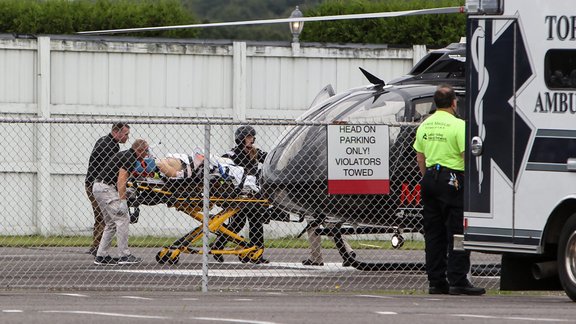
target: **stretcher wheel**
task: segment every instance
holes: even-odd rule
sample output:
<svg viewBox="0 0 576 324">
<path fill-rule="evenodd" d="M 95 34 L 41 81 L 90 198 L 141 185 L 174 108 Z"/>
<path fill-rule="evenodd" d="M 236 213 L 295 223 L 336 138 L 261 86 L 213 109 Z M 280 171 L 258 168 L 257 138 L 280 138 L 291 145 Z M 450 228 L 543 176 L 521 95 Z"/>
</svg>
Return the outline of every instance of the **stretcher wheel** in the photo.
<svg viewBox="0 0 576 324">
<path fill-rule="evenodd" d="M 156 258 L 157 263 L 161 264 L 165 264 L 169 259 L 169 255 L 170 249 L 166 248 L 163 248 L 162 250 L 157 253 Z"/>
<path fill-rule="evenodd" d="M 170 252 L 169 257 L 168 263 L 171 264 L 175 265 L 176 264 L 179 262 L 179 256 L 181 252 L 179 249 L 177 249 Z"/>
<path fill-rule="evenodd" d="M 402 235 L 400 234 L 394 234 L 391 239 L 391 243 L 393 248 L 396 249 L 398 249 L 402 247 L 404 243 L 404 239 Z"/>
<path fill-rule="evenodd" d="M 257 249 L 259 250 L 252 251 L 247 254 L 238 256 L 240 261 L 243 263 L 255 262 L 256 261 L 261 257 L 264 251 L 263 249 Z"/>
<path fill-rule="evenodd" d="M 181 252 L 179 249 L 172 250 L 168 248 L 163 248 L 156 256 L 156 261 L 160 264 L 166 264 L 164 263 L 173 264 L 177 264 L 179 261 L 179 256 Z"/>
</svg>

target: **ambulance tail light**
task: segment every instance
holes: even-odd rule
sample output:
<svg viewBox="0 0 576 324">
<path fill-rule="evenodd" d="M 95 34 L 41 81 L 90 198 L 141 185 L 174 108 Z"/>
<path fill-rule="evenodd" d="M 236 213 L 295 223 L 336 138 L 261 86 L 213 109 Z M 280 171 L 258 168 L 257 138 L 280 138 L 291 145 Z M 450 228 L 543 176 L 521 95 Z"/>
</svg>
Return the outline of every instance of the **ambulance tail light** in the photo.
<svg viewBox="0 0 576 324">
<path fill-rule="evenodd" d="M 466 0 L 465 7 L 467 14 L 474 14 L 478 15 L 482 14 L 489 15 L 495 15 L 503 13 L 503 6 L 504 0 Z"/>
</svg>

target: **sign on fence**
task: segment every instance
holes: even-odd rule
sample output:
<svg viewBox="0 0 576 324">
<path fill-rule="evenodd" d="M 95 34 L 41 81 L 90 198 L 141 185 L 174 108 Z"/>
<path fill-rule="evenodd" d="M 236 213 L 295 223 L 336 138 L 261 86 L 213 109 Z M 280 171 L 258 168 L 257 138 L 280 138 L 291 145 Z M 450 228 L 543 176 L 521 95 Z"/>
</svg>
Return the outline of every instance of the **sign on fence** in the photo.
<svg viewBox="0 0 576 324">
<path fill-rule="evenodd" d="M 328 194 L 389 194 L 390 190 L 389 175 L 389 129 L 387 125 L 328 125 L 327 139 L 328 145 Z"/>
</svg>

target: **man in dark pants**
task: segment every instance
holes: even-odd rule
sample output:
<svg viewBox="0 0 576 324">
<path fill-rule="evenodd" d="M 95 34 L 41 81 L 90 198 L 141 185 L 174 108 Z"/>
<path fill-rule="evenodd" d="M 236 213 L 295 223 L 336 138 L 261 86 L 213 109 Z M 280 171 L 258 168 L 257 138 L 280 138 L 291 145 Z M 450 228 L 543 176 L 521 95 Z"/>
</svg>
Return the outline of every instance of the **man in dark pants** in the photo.
<svg viewBox="0 0 576 324">
<path fill-rule="evenodd" d="M 93 241 L 88 253 L 95 256 L 104 230 L 105 225 L 103 215 L 93 194 L 93 186 L 95 179 L 109 159 L 120 151 L 119 143 L 124 143 L 128 140 L 130 128 L 126 123 L 117 123 L 112 126 L 111 132 L 107 135 L 100 138 L 95 144 L 89 159 L 87 174 L 85 180 L 85 189 L 92 206 L 94 216 Z"/>
<path fill-rule="evenodd" d="M 470 251 L 454 250 L 453 238 L 454 234 L 463 234 L 463 207 L 464 177 L 465 125 L 464 121 L 456 117 L 457 99 L 451 85 L 440 85 L 434 95 L 434 100 L 437 107 L 436 112 L 424 121 L 418 128 L 414 145 L 417 155 L 418 166 L 423 177 L 421 183 L 423 210 L 423 221 L 425 241 L 426 267 L 429 283 L 429 294 L 471 295 L 483 295 L 486 289 L 475 287 L 471 284 L 467 277 L 470 267 Z"/>
<path fill-rule="evenodd" d="M 244 168 L 245 175 L 257 175 L 259 163 L 263 163 L 267 154 L 254 146 L 256 131 L 252 126 L 245 125 L 238 128 L 235 132 L 235 140 L 236 146 L 230 151 L 222 156 L 230 159 L 237 165 Z M 227 228 L 233 232 L 238 232 L 246 225 L 246 218 L 249 222 L 249 238 L 251 244 L 263 250 L 264 246 L 264 229 L 263 225 L 269 221 L 269 213 L 266 212 L 266 208 L 256 204 L 246 204 L 237 214 L 233 216 Z M 219 235 L 210 247 L 214 250 L 222 250 L 227 242 L 227 237 Z M 260 256 L 256 259 L 240 259 L 244 262 L 250 262 L 258 264 L 269 263 L 269 261 Z M 223 262 L 223 255 L 214 254 L 215 261 Z"/>
</svg>

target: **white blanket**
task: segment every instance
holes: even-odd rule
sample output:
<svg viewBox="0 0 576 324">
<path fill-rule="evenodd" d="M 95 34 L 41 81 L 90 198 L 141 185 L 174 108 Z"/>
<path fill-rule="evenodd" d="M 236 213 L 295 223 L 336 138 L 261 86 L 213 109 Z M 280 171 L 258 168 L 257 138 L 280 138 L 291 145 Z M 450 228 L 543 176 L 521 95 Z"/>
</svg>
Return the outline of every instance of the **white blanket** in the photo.
<svg viewBox="0 0 576 324">
<path fill-rule="evenodd" d="M 231 159 L 219 157 L 211 157 L 211 165 L 215 164 L 218 168 L 220 175 L 225 179 L 229 179 L 233 182 L 236 187 L 239 187 L 244 177 L 244 168 L 236 165 Z M 255 193 L 259 193 L 260 189 L 257 183 L 256 177 L 252 175 L 247 175 L 244 180 L 243 189 L 248 190 Z"/>
</svg>

